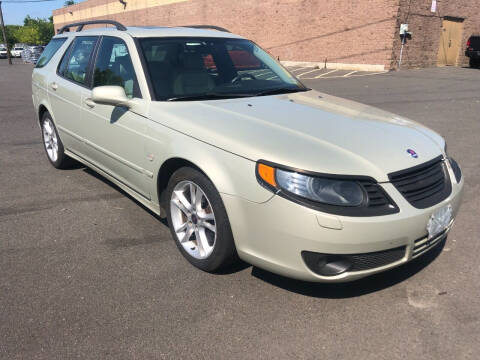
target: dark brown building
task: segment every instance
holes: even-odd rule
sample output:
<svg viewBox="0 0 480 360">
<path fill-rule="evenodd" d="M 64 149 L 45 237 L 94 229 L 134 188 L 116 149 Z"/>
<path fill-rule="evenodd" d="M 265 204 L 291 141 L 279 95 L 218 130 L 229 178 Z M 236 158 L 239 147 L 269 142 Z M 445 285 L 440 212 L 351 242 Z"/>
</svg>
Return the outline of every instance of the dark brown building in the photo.
<svg viewBox="0 0 480 360">
<path fill-rule="evenodd" d="M 112 19 L 131 26 L 170 26 L 196 24 L 208 24 L 221 26 L 229 29 L 233 32 L 254 40 L 282 61 L 311 62 L 321 66 L 371 70 L 398 68 L 401 48 L 400 24 L 407 24 L 411 37 L 405 41 L 402 58 L 402 67 L 421 67 L 441 65 L 463 65 L 468 63 L 464 53 L 466 41 L 471 34 L 480 33 L 480 0 L 285 0 L 92 0 L 89 0 L 53 11 L 56 29 L 65 24 L 83 20 Z"/>
</svg>

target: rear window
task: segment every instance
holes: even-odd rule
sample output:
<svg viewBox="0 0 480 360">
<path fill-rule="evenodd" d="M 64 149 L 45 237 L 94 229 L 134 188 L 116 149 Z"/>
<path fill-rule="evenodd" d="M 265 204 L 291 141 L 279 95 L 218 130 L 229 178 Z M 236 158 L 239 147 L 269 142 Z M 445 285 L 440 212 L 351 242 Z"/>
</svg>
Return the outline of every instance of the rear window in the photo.
<svg viewBox="0 0 480 360">
<path fill-rule="evenodd" d="M 67 38 L 55 38 L 57 39 L 52 39 L 46 47 L 38 61 L 36 65 L 37 69 L 45 66 L 55 54 L 62 45 L 65 42 Z M 31 50 L 39 50 L 42 48 L 40 47 L 35 47 L 35 48 Z"/>
</svg>

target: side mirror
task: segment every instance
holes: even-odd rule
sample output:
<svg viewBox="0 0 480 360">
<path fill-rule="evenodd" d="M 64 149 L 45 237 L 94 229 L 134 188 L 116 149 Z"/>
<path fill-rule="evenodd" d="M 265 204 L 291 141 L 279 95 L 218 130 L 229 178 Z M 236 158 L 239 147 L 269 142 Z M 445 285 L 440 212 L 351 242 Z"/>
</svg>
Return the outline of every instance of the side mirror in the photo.
<svg viewBox="0 0 480 360">
<path fill-rule="evenodd" d="M 131 105 L 130 100 L 126 95 L 123 87 L 119 86 L 99 86 L 92 89 L 92 100 L 96 103 L 100 104 L 104 104 L 116 106 L 122 106 L 130 108 Z"/>
</svg>

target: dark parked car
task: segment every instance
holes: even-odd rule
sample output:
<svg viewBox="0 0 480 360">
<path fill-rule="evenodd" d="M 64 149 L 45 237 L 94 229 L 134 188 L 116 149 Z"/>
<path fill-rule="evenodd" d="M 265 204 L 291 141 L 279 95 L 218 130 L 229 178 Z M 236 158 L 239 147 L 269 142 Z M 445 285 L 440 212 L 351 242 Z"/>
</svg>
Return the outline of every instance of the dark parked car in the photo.
<svg viewBox="0 0 480 360">
<path fill-rule="evenodd" d="M 465 54 L 469 58 L 469 62 L 470 66 L 476 68 L 480 67 L 480 35 L 476 35 L 470 37 L 467 42 Z"/>
</svg>

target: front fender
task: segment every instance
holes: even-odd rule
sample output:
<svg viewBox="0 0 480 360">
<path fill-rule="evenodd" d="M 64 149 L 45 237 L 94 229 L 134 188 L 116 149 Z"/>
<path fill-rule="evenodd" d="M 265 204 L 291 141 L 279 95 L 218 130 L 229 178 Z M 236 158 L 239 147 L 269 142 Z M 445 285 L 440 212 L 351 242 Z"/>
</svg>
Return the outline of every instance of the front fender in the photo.
<svg viewBox="0 0 480 360">
<path fill-rule="evenodd" d="M 159 170 L 164 162 L 172 158 L 180 158 L 192 163 L 205 173 L 215 186 L 219 193 L 237 196 L 253 202 L 260 203 L 267 201 L 274 195 L 263 187 L 257 182 L 255 171 L 255 162 L 198 140 L 157 123 L 152 123 L 148 132 L 148 139 L 145 150 L 148 156 L 154 155 L 154 161 L 152 161 L 152 171 L 154 175 L 154 185 L 158 182 Z M 156 193 L 153 198 L 158 199 L 160 194 Z"/>
</svg>

